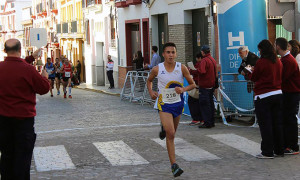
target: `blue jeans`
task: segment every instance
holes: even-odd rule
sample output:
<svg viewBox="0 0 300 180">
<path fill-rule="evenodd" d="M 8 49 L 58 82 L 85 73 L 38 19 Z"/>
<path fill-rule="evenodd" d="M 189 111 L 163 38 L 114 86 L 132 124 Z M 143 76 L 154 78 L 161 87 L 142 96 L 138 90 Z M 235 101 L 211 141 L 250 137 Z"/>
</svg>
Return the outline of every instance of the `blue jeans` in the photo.
<svg viewBox="0 0 300 180">
<path fill-rule="evenodd" d="M 215 111 L 213 99 L 213 95 L 214 89 L 211 89 L 199 88 L 199 101 L 200 111 L 202 119 L 203 121 L 204 119 L 204 124 L 210 126 L 214 125 L 215 121 L 214 120 L 214 111 Z"/>
</svg>

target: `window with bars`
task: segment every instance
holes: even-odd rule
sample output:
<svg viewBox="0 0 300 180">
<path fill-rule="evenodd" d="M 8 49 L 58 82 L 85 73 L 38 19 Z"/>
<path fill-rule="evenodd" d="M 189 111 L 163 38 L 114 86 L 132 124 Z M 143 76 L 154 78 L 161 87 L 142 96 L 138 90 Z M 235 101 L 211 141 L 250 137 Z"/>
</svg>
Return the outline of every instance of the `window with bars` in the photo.
<svg viewBox="0 0 300 180">
<path fill-rule="evenodd" d="M 85 23 L 86 40 L 88 46 L 89 44 L 90 46 L 90 32 L 89 21 L 88 19 Z"/>
<path fill-rule="evenodd" d="M 111 19 L 111 47 L 116 47 L 115 38 L 116 34 L 115 25 L 115 19 L 113 16 Z"/>
</svg>

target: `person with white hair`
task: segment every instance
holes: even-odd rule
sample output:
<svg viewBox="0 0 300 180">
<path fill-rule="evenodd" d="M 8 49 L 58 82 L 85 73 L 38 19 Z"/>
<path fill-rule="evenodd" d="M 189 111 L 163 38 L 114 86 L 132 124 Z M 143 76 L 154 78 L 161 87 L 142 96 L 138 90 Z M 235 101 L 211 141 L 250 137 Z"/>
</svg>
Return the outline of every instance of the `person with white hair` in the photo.
<svg viewBox="0 0 300 180">
<path fill-rule="evenodd" d="M 255 66 L 256 62 L 259 58 L 257 55 L 249 51 L 248 47 L 246 46 L 241 46 L 238 50 L 239 56 L 241 57 L 242 61 L 242 62 L 238 70 L 239 74 L 242 74 L 245 78 L 245 80 L 249 80 L 248 77 L 248 71 L 245 71 L 245 67 L 249 65 L 251 66 Z M 254 87 L 254 83 L 252 82 L 248 82 L 247 85 L 247 90 L 250 94 Z"/>
</svg>

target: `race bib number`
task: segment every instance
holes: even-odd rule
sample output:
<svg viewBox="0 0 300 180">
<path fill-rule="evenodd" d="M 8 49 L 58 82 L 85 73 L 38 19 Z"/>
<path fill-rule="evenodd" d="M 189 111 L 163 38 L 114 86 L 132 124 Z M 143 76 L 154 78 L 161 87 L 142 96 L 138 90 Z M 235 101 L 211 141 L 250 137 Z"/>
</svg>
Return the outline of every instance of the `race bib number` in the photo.
<svg viewBox="0 0 300 180">
<path fill-rule="evenodd" d="M 47 73 L 50 74 L 52 74 L 52 70 L 51 69 L 47 69 Z"/>
<path fill-rule="evenodd" d="M 72 72 L 65 72 L 65 77 L 70 77 L 71 73 Z"/>
<path fill-rule="evenodd" d="M 175 103 L 182 101 L 181 100 L 180 94 L 177 94 L 175 90 L 175 88 L 170 88 L 166 89 L 162 89 L 162 99 L 164 103 L 172 104 Z"/>
</svg>

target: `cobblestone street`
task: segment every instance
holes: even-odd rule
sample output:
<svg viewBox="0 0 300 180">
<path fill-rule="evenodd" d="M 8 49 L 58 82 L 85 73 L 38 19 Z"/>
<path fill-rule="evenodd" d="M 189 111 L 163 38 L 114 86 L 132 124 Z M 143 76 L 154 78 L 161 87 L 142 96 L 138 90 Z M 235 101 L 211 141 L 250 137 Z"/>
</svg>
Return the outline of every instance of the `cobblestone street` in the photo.
<svg viewBox="0 0 300 180">
<path fill-rule="evenodd" d="M 38 96 L 36 124 L 37 139 L 32 162 L 31 179 L 57 179 L 61 180 L 68 179 L 100 179 L 173 179 L 164 140 L 158 140 L 159 124 L 159 118 L 157 112 L 151 107 L 147 105 L 143 106 L 125 101 L 122 101 L 117 97 L 83 90 L 73 89 L 73 99 L 65 99 L 61 96 L 55 95 L 52 99 L 49 94 L 42 96 Z M 295 180 L 300 179 L 300 169 L 299 164 L 300 156 L 288 156 L 267 160 L 256 159 L 253 155 L 260 152 L 259 148 L 260 136 L 258 128 L 250 128 L 228 127 L 218 122 L 214 129 L 201 129 L 187 125 L 190 120 L 188 116 L 183 116 L 176 135 L 176 148 L 177 162 L 185 171 L 179 179 L 256 179 L 280 179 Z"/>
</svg>

